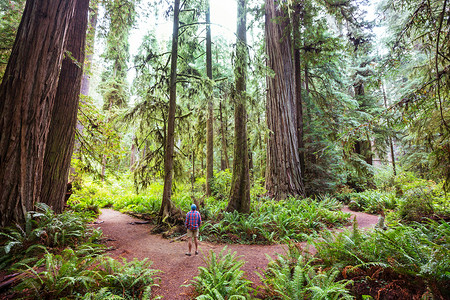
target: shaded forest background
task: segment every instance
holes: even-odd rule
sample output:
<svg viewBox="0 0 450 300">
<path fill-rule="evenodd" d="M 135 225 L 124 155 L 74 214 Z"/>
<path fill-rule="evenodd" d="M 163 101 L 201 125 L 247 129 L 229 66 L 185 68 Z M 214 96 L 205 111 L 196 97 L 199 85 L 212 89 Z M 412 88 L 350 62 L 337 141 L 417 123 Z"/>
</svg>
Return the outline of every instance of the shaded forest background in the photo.
<svg viewBox="0 0 450 300">
<path fill-rule="evenodd" d="M 170 201 L 171 194 L 177 183 L 191 183 L 193 193 L 195 181 L 204 178 L 204 192 L 207 196 L 214 192 L 216 174 L 229 171 L 231 175 L 228 210 L 249 211 L 250 187 L 256 184 L 265 186 L 265 195 L 279 199 L 289 196 L 307 196 L 338 192 L 347 189 L 358 191 L 375 188 L 374 174 L 381 166 L 392 180 L 398 172 L 411 171 L 425 179 L 448 182 L 450 154 L 448 118 L 449 22 L 447 1 L 381 1 L 376 4 L 376 20 L 369 21 L 365 18 L 364 1 L 240 1 L 236 40 L 231 41 L 220 35 L 213 35 L 215 24 L 210 18 L 208 1 L 152 2 L 131 1 L 91 1 L 80 17 L 86 24 L 75 28 L 71 34 L 64 35 L 64 62 L 77 66 L 68 72 L 73 79 L 62 78 L 64 73 L 56 59 L 55 76 L 60 78 L 58 87 L 64 95 L 71 87 L 61 85 L 64 81 L 80 85 L 80 105 L 73 95 L 66 100 L 56 93 L 41 96 L 50 98 L 47 106 L 35 106 L 36 112 L 41 112 L 39 139 L 32 138 L 29 146 L 22 143 L 16 159 L 10 160 L 12 134 L 8 134 L 12 118 L 2 117 L 2 179 L 8 178 L 10 171 L 19 176 L 2 185 L 2 210 L 15 205 L 16 215 L 2 220 L 3 225 L 20 217 L 37 202 L 47 202 L 58 211 L 62 211 L 66 177 L 71 167 L 70 181 L 76 187 L 85 173 L 102 180 L 130 172 L 137 190 L 144 189 L 159 178 L 165 180 L 161 216 L 179 214 Z M 11 75 L 23 61 L 15 59 L 14 53 L 24 47 L 16 33 L 27 29 L 19 27 L 26 1 L 2 1 L 1 30 L 2 116 L 6 115 L 21 101 L 8 102 Z M 171 18 L 175 11 L 173 38 L 160 39 L 153 22 Z M 131 58 L 129 48 L 130 32 L 138 26 L 144 34 L 137 54 Z M 80 9 L 76 8 L 65 20 L 69 29 Z M 382 39 L 374 34 L 373 29 L 381 26 L 385 30 Z M 12 128 L 28 129 L 24 118 Z M 16 209 L 15 200 L 18 192 L 23 209 Z M 71 46 L 77 35 L 87 40 Z M 35 93 L 27 101 L 36 104 Z M 57 112 L 58 102 L 66 105 Z M 52 133 L 52 127 L 60 129 L 60 133 Z M 78 109 L 77 117 L 67 120 Z M 46 67 L 41 59 L 37 64 Z M 72 160 L 68 162 L 73 147 Z"/>
</svg>

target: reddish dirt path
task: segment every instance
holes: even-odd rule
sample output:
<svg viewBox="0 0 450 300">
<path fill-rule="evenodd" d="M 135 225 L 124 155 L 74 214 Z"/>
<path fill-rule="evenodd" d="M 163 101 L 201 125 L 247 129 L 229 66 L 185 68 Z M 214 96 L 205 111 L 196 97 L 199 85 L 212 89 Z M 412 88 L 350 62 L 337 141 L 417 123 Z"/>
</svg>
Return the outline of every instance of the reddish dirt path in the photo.
<svg viewBox="0 0 450 300">
<path fill-rule="evenodd" d="M 191 299 L 192 288 L 181 287 L 181 285 L 190 283 L 191 279 L 198 274 L 198 266 L 205 265 L 202 259 L 211 250 L 218 252 L 226 245 L 222 244 L 213 244 L 206 242 L 200 242 L 199 246 L 200 254 L 189 257 L 185 255 L 188 246 L 185 241 L 172 242 L 157 235 L 150 235 L 151 225 L 132 225 L 128 223 L 138 220 L 132 217 L 110 209 L 103 209 L 99 220 L 104 222 L 95 226 L 102 229 L 105 237 L 109 238 L 107 245 L 114 248 L 110 252 L 113 257 L 126 257 L 129 261 L 135 258 L 142 259 L 147 258 L 153 262 L 152 268 L 162 270 L 160 288 L 155 290 L 155 295 L 161 295 L 164 299 L 177 300 Z M 246 277 L 257 285 L 261 282 L 254 271 L 262 272 L 261 270 L 266 267 L 268 262 L 266 254 L 275 257 L 277 253 L 284 253 L 284 245 L 234 245 L 227 245 L 229 250 L 237 252 L 247 262 L 242 269 L 246 272 Z M 345 207 L 343 211 L 350 212 L 355 216 L 360 227 L 371 228 L 377 221 L 379 217 L 363 213 L 352 212 Z"/>
</svg>

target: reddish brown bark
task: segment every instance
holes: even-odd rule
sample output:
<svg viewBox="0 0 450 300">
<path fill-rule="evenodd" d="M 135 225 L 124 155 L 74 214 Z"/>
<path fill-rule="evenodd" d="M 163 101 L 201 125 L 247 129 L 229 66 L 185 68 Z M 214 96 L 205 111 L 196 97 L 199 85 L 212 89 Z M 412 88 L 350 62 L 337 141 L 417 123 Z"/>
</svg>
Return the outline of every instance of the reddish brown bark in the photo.
<svg viewBox="0 0 450 300">
<path fill-rule="evenodd" d="M 33 209 L 35 203 L 39 201 L 42 179 L 42 166 L 50 119 L 53 108 L 68 26 L 74 10 L 75 1 L 55 0 L 28 0 L 26 6 L 6 71 L 0 89 L 0 225 L 4 226 L 13 222 L 22 222 L 27 211 Z"/>
<path fill-rule="evenodd" d="M 298 145 L 298 135 L 297 104 L 295 94 L 295 87 L 291 40 L 288 29 L 289 22 L 282 9 L 276 7 L 274 0 L 266 0 L 266 47 L 268 58 L 268 67 L 274 71 L 275 77 L 266 76 L 268 90 L 267 97 L 267 121 L 270 132 L 268 140 L 267 155 L 266 186 L 269 195 L 277 199 L 283 199 L 289 195 L 298 196 L 304 196 L 304 190 Z"/>
<path fill-rule="evenodd" d="M 66 50 L 70 52 L 72 57 L 67 57 L 63 60 L 61 70 L 48 136 L 43 167 L 43 179 L 41 193 L 41 201 L 49 205 L 57 213 L 61 213 L 64 208 L 67 183 L 74 143 L 81 83 L 85 54 L 85 44 L 89 4 L 89 0 L 76 0 L 75 13 L 69 29 Z"/>
<path fill-rule="evenodd" d="M 292 29 L 293 27 L 294 62 L 295 94 L 296 104 L 298 140 L 299 155 L 301 172 L 302 172 L 302 179 L 305 174 L 305 158 L 304 133 L 303 110 L 302 87 L 302 83 L 300 49 L 301 42 L 300 25 L 302 9 L 303 3 L 299 3 L 294 6 L 293 20 Z"/>
<path fill-rule="evenodd" d="M 226 210 L 230 212 L 235 210 L 242 213 L 250 213 L 250 188 L 249 165 L 247 133 L 246 92 L 247 45 L 246 34 L 246 0 L 238 0 L 237 42 L 236 45 L 235 81 L 236 91 L 234 96 L 235 108 L 234 112 L 235 126 L 235 141 L 234 148 L 233 171 L 229 202 Z"/>
</svg>

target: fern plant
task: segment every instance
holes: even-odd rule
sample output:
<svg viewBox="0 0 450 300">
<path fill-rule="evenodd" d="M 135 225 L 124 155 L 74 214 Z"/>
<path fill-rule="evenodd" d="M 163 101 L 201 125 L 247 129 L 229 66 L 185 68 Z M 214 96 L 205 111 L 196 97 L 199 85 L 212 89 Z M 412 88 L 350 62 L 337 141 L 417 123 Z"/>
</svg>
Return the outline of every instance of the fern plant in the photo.
<svg viewBox="0 0 450 300">
<path fill-rule="evenodd" d="M 28 289 L 35 299 L 55 299 L 70 295 L 75 292 L 84 294 L 92 288 L 95 287 L 100 275 L 96 269 L 98 262 L 96 255 L 85 255 L 87 252 L 79 253 L 67 247 L 59 256 L 48 252 L 32 266 L 22 263 L 15 265 L 16 270 L 23 271 L 24 275 L 21 282 L 16 286 L 15 290 L 19 292 Z"/>
<path fill-rule="evenodd" d="M 124 257 L 122 263 L 106 256 L 100 265 L 102 277 L 99 284 L 100 285 L 107 288 L 108 293 L 121 296 L 125 299 L 150 299 L 152 288 L 159 285 L 156 283 L 159 279 L 159 277 L 154 276 L 161 271 L 150 268 L 152 263 L 146 259 L 140 261 L 136 259 L 128 263 Z"/>
<path fill-rule="evenodd" d="M 236 252 L 232 253 L 230 251 L 226 252 L 227 247 L 224 247 L 218 255 L 211 250 L 205 262 L 207 267 L 199 267 L 200 272 L 199 276 L 194 277 L 193 284 L 200 296 L 195 299 L 210 299 L 214 300 L 229 299 L 249 299 L 249 291 L 251 282 L 243 278 L 244 273 L 241 269 L 245 262 L 236 257 Z"/>
<path fill-rule="evenodd" d="M 278 255 L 277 259 L 273 260 L 269 257 L 270 262 L 264 276 L 258 274 L 262 280 L 268 293 L 274 295 L 278 299 L 289 300 L 294 299 L 298 300 L 303 299 L 353 299 L 346 287 L 353 282 L 347 280 L 335 281 L 340 272 L 335 267 L 325 272 L 319 266 L 315 265 L 316 259 L 302 255 L 301 249 L 291 244 L 286 255 Z"/>
</svg>

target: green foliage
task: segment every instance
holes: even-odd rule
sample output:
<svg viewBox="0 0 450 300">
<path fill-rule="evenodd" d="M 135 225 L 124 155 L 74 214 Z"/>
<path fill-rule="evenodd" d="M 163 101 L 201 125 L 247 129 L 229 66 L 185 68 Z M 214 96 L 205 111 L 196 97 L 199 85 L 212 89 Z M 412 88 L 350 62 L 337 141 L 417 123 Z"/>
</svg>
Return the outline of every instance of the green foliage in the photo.
<svg viewBox="0 0 450 300">
<path fill-rule="evenodd" d="M 102 179 L 102 166 L 106 170 L 116 175 L 120 168 L 120 164 L 125 157 L 125 148 L 122 141 L 124 135 L 117 129 L 117 120 L 113 119 L 113 115 L 102 111 L 95 106 L 93 98 L 82 95 L 78 111 L 78 115 L 77 119 L 81 128 L 77 130 L 76 137 L 78 146 L 75 148 L 71 164 L 75 169 L 77 176 L 91 175 L 98 179 Z M 76 181 L 80 178 L 74 178 L 76 184 L 80 184 Z"/>
<path fill-rule="evenodd" d="M 99 285 L 105 288 L 111 293 L 117 296 L 122 296 L 122 299 L 149 299 L 151 296 L 152 287 L 159 285 L 155 282 L 157 282 L 159 278 L 154 276 L 161 271 L 150 268 L 152 263 L 146 259 L 140 261 L 136 259 L 128 263 L 125 258 L 122 263 L 106 256 L 100 264 L 100 268 L 102 271 L 102 278 Z"/>
<path fill-rule="evenodd" d="M 96 281 L 100 278 L 100 274 L 95 270 L 98 262 L 97 258 L 93 255 L 84 253 L 84 251 L 77 251 L 67 248 L 59 256 L 48 252 L 32 266 L 25 264 L 17 264 L 18 270 L 24 268 L 22 280 L 20 284 L 15 287 L 16 291 L 22 291 L 27 288 L 32 294 L 35 299 L 54 299 L 75 294 L 76 293 L 83 294 L 95 287 Z"/>
<path fill-rule="evenodd" d="M 199 267 L 200 273 L 198 276 L 194 277 L 193 284 L 200 296 L 195 299 L 209 299 L 213 300 L 234 299 L 250 299 L 249 291 L 251 282 L 247 280 L 243 279 L 244 272 L 241 269 L 245 262 L 239 259 L 242 257 L 236 257 L 236 252 L 231 253 L 231 250 L 226 251 L 228 247 L 225 247 L 217 254 L 211 250 L 205 261 L 207 267 Z"/>
<path fill-rule="evenodd" d="M 285 239 L 291 239 L 297 241 L 305 240 L 309 234 L 316 233 L 324 228 L 338 224 L 345 224 L 349 215 L 339 211 L 340 204 L 335 199 L 328 197 L 323 197 L 317 200 L 307 199 L 300 200 L 292 198 L 282 201 L 277 201 L 265 199 L 255 200 L 252 203 L 251 213 L 248 215 L 243 215 L 236 212 L 223 212 L 222 217 L 217 223 L 208 220 L 202 224 L 201 231 L 208 235 L 208 238 L 214 240 L 239 242 L 240 243 L 270 243 L 283 241 Z M 211 218 L 216 220 L 220 217 L 216 215 Z"/>
<path fill-rule="evenodd" d="M 68 246 L 75 247 L 82 243 L 92 243 L 98 241 L 101 235 L 100 231 L 86 225 L 87 221 L 92 219 L 90 216 L 80 213 L 76 213 L 72 211 L 67 211 L 57 216 L 46 204 L 38 203 L 36 212 L 28 212 L 24 227 L 17 225 L 13 228 L 5 228 L 0 234 L 3 239 L 0 248 L 1 257 L 0 262 L 0 269 L 4 269 L 15 261 L 29 257 L 34 257 L 44 249 L 49 248 L 63 248 Z"/>
<path fill-rule="evenodd" d="M 122 263 L 103 255 L 89 247 L 82 247 L 75 251 L 69 248 L 63 250 L 61 254 L 47 253 L 32 266 L 25 263 L 19 263 L 14 266 L 15 270 L 22 272 L 21 281 L 15 289 L 19 293 L 24 290 L 31 291 L 33 299 L 54 299 L 66 297 L 88 299 L 149 299 L 152 287 L 156 286 L 156 274 L 160 271 L 150 269 L 151 263 L 146 260 L 141 261 L 135 260 L 129 263 L 124 258 Z"/>
<path fill-rule="evenodd" d="M 25 4 L 25 0 L 7 0 L 9 1 L 2 0 L 0 3 L 0 45 L 2 45 L 0 51 L 0 83 L 2 79 L 5 70 L 9 59 L 19 25 Z"/>
<path fill-rule="evenodd" d="M 448 246 L 449 240 L 449 225 L 445 222 L 438 222 L 430 220 L 425 224 L 414 223 L 412 227 L 400 225 L 390 228 L 386 231 L 378 230 L 371 232 L 361 232 L 355 227 L 350 231 L 345 231 L 337 235 L 327 234 L 313 243 L 317 250 L 317 256 L 324 262 L 327 267 L 332 266 L 341 269 L 347 266 L 362 268 L 373 266 L 392 269 L 396 273 L 407 276 L 411 276 L 424 279 L 431 291 L 436 287 L 442 291 L 449 288 L 445 286 L 449 279 L 450 251 Z"/>
<path fill-rule="evenodd" d="M 278 255 L 276 261 L 268 257 L 270 261 L 264 275 L 259 275 L 263 282 L 267 293 L 272 295 L 276 299 L 283 299 L 287 300 L 294 299 L 354 299 L 350 294 L 346 287 L 352 283 L 352 281 L 346 280 L 336 281 L 340 271 L 334 268 L 325 271 L 319 266 L 315 264 L 315 259 L 302 256 L 301 251 L 296 246 L 290 245 L 286 255 Z"/>
<path fill-rule="evenodd" d="M 227 199 L 229 195 L 229 191 L 231 184 L 232 174 L 231 172 L 228 168 L 227 170 L 214 172 L 214 175 L 211 184 L 211 190 L 213 195 L 218 199 Z"/>
<path fill-rule="evenodd" d="M 360 193 L 351 193 L 346 195 L 350 201 L 348 205 L 351 210 L 358 211 L 364 211 L 368 213 L 374 214 L 378 214 L 382 213 L 386 210 L 392 210 L 396 208 L 399 200 L 397 198 L 395 192 L 383 192 L 375 190 L 367 190 Z"/>
</svg>

